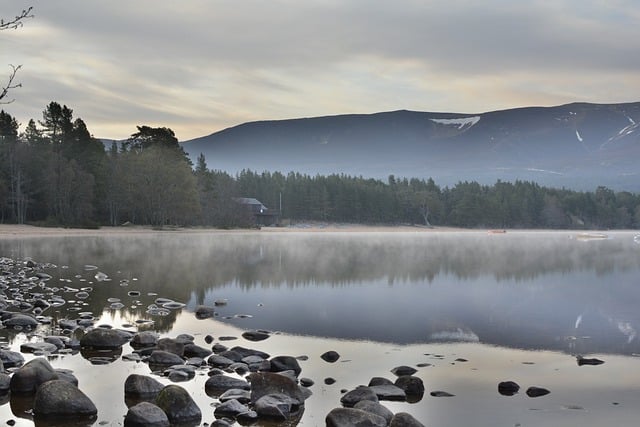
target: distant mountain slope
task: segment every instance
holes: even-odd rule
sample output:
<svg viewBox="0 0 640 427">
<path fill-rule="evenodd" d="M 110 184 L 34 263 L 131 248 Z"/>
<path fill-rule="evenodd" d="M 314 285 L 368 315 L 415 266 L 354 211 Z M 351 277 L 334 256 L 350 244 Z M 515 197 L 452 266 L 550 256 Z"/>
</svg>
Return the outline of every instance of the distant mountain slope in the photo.
<svg viewBox="0 0 640 427">
<path fill-rule="evenodd" d="M 243 169 L 320 174 L 340 173 L 385 179 L 391 174 L 402 177 L 432 177 L 439 185 L 454 185 L 457 181 L 473 180 L 492 185 L 497 180 L 532 180 L 544 185 L 590 190 L 601 184 L 614 189 L 640 191 L 640 102 L 621 104 L 599 104 L 577 103 L 553 107 L 530 107 L 475 114 L 439 113 L 404 111 L 387 112 L 365 115 L 344 115 L 286 120 L 250 122 L 185 142 L 183 146 L 192 159 L 204 152 L 209 168 L 225 170 L 233 174 Z"/>
</svg>

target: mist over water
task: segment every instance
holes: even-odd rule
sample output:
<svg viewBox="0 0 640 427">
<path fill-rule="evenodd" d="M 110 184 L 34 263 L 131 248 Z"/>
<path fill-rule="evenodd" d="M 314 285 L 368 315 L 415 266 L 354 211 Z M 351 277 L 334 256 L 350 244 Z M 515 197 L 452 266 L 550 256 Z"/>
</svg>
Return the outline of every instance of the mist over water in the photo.
<svg viewBox="0 0 640 427">
<path fill-rule="evenodd" d="M 245 329 L 265 329 L 303 335 L 369 340 L 402 344 L 448 341 L 479 342 L 524 349 L 555 349 L 568 352 L 607 352 L 625 354 L 640 353 L 637 279 L 640 275 L 640 247 L 629 232 L 610 233 L 607 239 L 580 240 L 574 232 L 512 232 L 496 236 L 485 232 L 373 233 L 294 233 L 288 232 L 166 233 L 103 236 L 39 237 L 0 241 L 0 252 L 7 256 L 55 263 L 54 280 L 72 279 L 72 286 L 81 286 L 78 276 L 92 283 L 93 291 L 81 310 L 131 320 L 149 318 L 145 309 L 159 296 L 187 304 L 187 311 L 225 299 L 228 304 L 217 307 L 218 319 Z M 179 313 L 173 310 L 167 316 L 153 317 L 155 330 L 170 331 Z M 84 271 L 87 264 L 95 265 L 112 280 L 95 282 L 95 271 Z M 119 298 L 124 306 L 120 309 L 109 308 L 108 298 Z M 54 314 L 60 318 L 73 315 L 66 306 Z M 131 298 L 132 289 L 141 295 Z"/>
</svg>

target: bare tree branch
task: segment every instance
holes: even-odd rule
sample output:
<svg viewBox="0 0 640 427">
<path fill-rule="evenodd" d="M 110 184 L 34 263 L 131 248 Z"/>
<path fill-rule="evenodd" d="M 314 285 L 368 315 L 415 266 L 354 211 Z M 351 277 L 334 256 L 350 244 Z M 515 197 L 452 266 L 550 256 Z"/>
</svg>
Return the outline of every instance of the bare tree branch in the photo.
<svg viewBox="0 0 640 427">
<path fill-rule="evenodd" d="M 8 82 L 4 86 L 0 88 L 0 104 L 8 104 L 14 101 L 14 99 L 7 101 L 2 101 L 8 94 L 9 90 L 17 88 L 22 87 L 22 83 L 13 83 L 13 82 L 18 71 L 22 66 L 21 65 L 15 66 L 10 64 L 12 71 L 9 76 Z"/>
<path fill-rule="evenodd" d="M 29 8 L 22 10 L 22 12 L 9 21 L 5 21 L 4 19 L 0 18 L 0 30 L 13 29 L 17 29 L 23 25 L 23 20 L 27 18 L 32 18 L 34 15 L 31 13 L 34 6 L 30 6 Z"/>
</svg>

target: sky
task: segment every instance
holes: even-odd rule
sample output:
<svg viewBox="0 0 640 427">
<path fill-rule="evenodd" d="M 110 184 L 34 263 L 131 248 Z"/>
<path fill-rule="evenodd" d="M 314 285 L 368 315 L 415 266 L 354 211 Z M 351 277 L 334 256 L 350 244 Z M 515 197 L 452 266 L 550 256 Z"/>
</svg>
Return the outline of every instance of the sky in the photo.
<svg viewBox="0 0 640 427">
<path fill-rule="evenodd" d="M 526 106 L 549 106 L 575 102 L 615 103 L 640 101 L 640 8 L 635 0 L 387 0 L 100 0 L 0 0 L 0 16 L 7 20 L 32 5 L 34 18 L 25 20 L 21 29 L 0 31 L 0 82 L 4 84 L 11 70 L 9 64 L 22 65 L 15 80 L 23 85 L 9 93 L 13 103 L 1 106 L 24 126 L 29 119 L 42 120 L 42 111 L 52 101 L 69 106 L 97 138 L 125 139 L 136 131 L 136 125 L 172 128 L 181 142 L 250 121 L 401 110 L 474 113 Z"/>
</svg>

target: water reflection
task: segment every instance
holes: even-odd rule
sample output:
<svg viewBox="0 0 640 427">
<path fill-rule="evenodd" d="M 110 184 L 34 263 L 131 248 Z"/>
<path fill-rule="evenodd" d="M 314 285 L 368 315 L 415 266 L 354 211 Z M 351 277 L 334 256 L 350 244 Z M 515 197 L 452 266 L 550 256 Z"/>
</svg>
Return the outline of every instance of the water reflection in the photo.
<svg viewBox="0 0 640 427">
<path fill-rule="evenodd" d="M 178 306 L 160 313 L 148 311 L 161 298 L 188 304 L 188 310 L 226 297 L 229 304 L 215 308 L 221 320 L 248 329 L 264 329 L 309 335 L 403 343 L 450 341 L 481 342 L 519 348 L 556 349 L 572 353 L 607 352 L 627 354 L 640 353 L 637 278 L 640 272 L 640 246 L 633 241 L 634 233 L 612 232 L 610 238 L 584 242 L 567 232 L 516 232 L 493 236 L 482 232 L 438 233 L 247 233 L 140 234 L 135 236 L 49 237 L 0 240 L 0 253 L 10 257 L 55 263 L 57 268 L 45 271 L 53 276 L 46 286 L 58 286 L 67 304 L 46 310 L 54 329 L 62 319 L 77 319 L 80 312 L 139 327 L 147 327 L 167 333 L 182 313 Z M 91 297 L 77 295 L 86 288 Z"/>
</svg>

